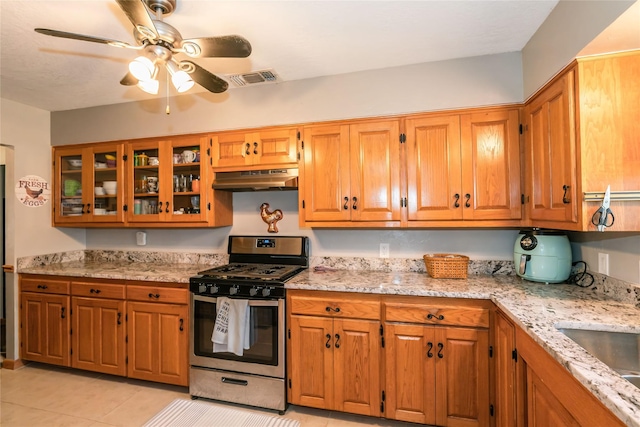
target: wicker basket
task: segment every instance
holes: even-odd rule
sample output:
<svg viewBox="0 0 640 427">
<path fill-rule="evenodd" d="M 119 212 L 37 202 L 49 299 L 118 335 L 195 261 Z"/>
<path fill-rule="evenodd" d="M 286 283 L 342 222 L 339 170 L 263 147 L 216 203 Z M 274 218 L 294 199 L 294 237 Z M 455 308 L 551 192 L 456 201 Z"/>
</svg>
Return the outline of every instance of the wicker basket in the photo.
<svg viewBox="0 0 640 427">
<path fill-rule="evenodd" d="M 430 276 L 434 278 L 467 278 L 468 265 L 469 261 L 469 257 L 463 255 L 453 254 L 428 254 L 423 256 L 427 271 Z"/>
</svg>

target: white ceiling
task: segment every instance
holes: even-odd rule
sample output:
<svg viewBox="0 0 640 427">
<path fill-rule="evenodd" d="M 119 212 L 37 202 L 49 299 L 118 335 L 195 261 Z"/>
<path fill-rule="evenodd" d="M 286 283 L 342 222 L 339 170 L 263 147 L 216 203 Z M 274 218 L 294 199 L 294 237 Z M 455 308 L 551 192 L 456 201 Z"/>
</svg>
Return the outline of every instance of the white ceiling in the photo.
<svg viewBox="0 0 640 427">
<path fill-rule="evenodd" d="M 253 48 L 251 56 L 245 59 L 198 59 L 194 61 L 211 72 L 220 75 L 248 72 L 253 70 L 274 69 L 283 81 L 287 81 L 456 58 L 520 51 L 552 10 L 558 0 L 498 1 L 253 1 L 178 0 L 177 9 L 164 20 L 179 30 L 183 38 L 239 34 L 249 40 Z M 113 0 L 0 0 L 0 66 L 1 70 L 0 95 L 4 98 L 50 111 L 58 111 L 153 98 L 136 87 L 126 87 L 119 84 L 136 52 L 94 43 L 45 36 L 34 32 L 33 28 L 40 27 L 134 43 L 131 24 Z M 191 91 L 205 90 L 196 85 Z"/>
</svg>

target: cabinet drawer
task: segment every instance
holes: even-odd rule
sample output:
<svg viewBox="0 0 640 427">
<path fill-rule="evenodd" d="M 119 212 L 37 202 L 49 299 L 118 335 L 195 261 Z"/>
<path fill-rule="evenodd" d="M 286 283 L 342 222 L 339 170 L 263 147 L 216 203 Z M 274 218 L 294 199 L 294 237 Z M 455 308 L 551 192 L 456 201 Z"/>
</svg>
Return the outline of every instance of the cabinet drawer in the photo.
<svg viewBox="0 0 640 427">
<path fill-rule="evenodd" d="M 489 309 L 460 306 L 418 305 L 419 304 L 396 303 L 390 302 L 384 304 L 385 321 L 441 325 L 469 326 L 489 328 Z"/>
<path fill-rule="evenodd" d="M 20 283 L 22 292 L 39 292 L 53 294 L 69 294 L 70 290 L 70 282 L 65 280 L 37 279 L 39 278 L 21 278 Z"/>
<path fill-rule="evenodd" d="M 337 317 L 342 317 L 377 320 L 380 319 L 380 300 L 375 296 L 371 298 L 364 297 L 354 293 L 350 295 L 350 298 L 329 295 L 315 296 L 290 296 L 291 314 Z"/>
<path fill-rule="evenodd" d="M 125 285 L 99 283 L 83 282 L 71 282 L 71 289 L 72 295 L 77 296 L 100 298 L 117 299 L 125 299 L 126 294 Z"/>
<path fill-rule="evenodd" d="M 148 302 L 158 302 L 184 304 L 189 304 L 189 289 L 181 289 L 164 287 L 144 286 L 138 286 L 128 285 L 126 291 L 127 299 L 132 300 Z"/>
</svg>

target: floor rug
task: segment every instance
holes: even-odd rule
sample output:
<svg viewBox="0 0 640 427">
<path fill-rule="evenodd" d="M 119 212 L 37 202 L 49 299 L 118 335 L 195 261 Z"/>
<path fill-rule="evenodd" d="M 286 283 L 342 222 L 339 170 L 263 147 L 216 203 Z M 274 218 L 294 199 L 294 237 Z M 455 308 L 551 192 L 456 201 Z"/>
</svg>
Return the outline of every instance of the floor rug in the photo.
<svg viewBox="0 0 640 427">
<path fill-rule="evenodd" d="M 143 427 L 299 427 L 300 423 L 295 420 L 255 413 L 250 411 L 244 411 L 240 409 L 230 408 L 215 403 L 193 400 L 176 399 L 147 422 Z"/>
</svg>

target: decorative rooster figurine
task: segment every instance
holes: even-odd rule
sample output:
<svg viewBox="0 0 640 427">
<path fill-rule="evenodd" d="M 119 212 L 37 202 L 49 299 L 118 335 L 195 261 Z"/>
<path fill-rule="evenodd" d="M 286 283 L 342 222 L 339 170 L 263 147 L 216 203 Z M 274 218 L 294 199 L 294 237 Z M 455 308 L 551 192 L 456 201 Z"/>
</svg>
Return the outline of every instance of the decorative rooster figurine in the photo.
<svg viewBox="0 0 640 427">
<path fill-rule="evenodd" d="M 277 209 L 272 212 L 271 213 L 268 209 L 270 205 L 267 203 L 263 203 L 260 207 L 260 214 L 263 221 L 268 224 L 268 229 L 266 230 L 270 233 L 278 233 L 278 231 L 276 223 L 283 218 L 283 214 L 281 210 Z"/>
</svg>

